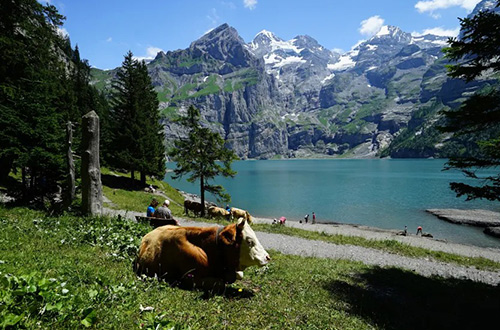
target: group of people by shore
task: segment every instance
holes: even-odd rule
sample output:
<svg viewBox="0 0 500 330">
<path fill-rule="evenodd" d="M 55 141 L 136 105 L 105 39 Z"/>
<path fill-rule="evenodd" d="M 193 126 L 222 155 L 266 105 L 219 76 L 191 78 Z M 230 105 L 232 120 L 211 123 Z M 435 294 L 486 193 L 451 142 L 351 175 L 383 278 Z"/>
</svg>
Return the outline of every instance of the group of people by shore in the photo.
<svg viewBox="0 0 500 330">
<path fill-rule="evenodd" d="M 275 218 L 273 220 L 272 224 L 276 224 L 278 223 L 281 225 L 285 225 L 286 219 L 285 217 L 280 217 L 280 219 L 279 220 Z M 312 212 L 312 220 L 311 224 L 316 224 L 316 216 L 315 212 Z M 304 217 L 304 221 L 307 225 L 309 218 L 309 214 L 306 214 Z M 299 223 L 302 223 L 302 220 L 299 220 Z"/>
</svg>

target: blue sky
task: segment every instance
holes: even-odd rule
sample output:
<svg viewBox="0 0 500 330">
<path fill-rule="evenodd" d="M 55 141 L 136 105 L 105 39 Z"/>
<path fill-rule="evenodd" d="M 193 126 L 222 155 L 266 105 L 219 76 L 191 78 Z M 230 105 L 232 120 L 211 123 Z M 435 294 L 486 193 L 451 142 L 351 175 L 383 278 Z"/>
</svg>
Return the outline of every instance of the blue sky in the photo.
<svg viewBox="0 0 500 330">
<path fill-rule="evenodd" d="M 316 39 L 320 44 L 329 49 L 349 50 L 361 40 L 367 39 L 377 32 L 381 25 L 394 25 L 400 27 L 403 31 L 413 33 L 424 33 L 428 31 L 446 35 L 457 34 L 459 26 L 458 17 L 465 17 L 480 0 L 277 0 L 144 0 L 140 1 L 122 0 L 51 0 L 47 2 L 56 6 L 60 13 L 66 16 L 63 32 L 68 33 L 73 45 L 78 44 L 82 57 L 88 59 L 92 66 L 103 69 L 109 69 L 120 66 L 126 52 L 130 49 L 139 58 L 154 57 L 159 50 L 167 51 L 187 48 L 195 40 L 211 29 L 226 23 L 236 28 L 240 35 L 246 42 L 250 42 L 259 31 L 265 29 L 286 40 L 306 34 Z"/>
</svg>

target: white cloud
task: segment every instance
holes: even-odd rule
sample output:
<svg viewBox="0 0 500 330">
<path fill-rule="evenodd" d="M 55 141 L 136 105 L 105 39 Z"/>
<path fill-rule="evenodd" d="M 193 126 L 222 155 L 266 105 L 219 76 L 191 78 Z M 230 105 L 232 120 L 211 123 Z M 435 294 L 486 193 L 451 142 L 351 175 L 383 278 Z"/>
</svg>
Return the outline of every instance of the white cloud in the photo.
<svg viewBox="0 0 500 330">
<path fill-rule="evenodd" d="M 214 8 L 212 8 L 209 13 L 206 17 L 211 23 L 211 25 L 216 26 L 220 18 L 221 17 L 217 14 L 217 10 Z"/>
<path fill-rule="evenodd" d="M 340 48 L 333 48 L 335 49 L 331 49 L 331 51 L 339 54 L 344 54 L 346 51 Z"/>
<path fill-rule="evenodd" d="M 258 2 L 257 0 L 243 0 L 244 7 L 249 9 L 251 10 L 255 9 Z"/>
<path fill-rule="evenodd" d="M 449 37 L 454 37 L 458 36 L 460 29 L 459 27 L 458 27 L 454 29 L 445 29 L 441 27 L 435 27 L 437 28 L 433 28 L 427 29 L 420 33 L 416 32 L 411 33 L 414 36 L 421 36 L 429 34 L 440 36 Z"/>
<path fill-rule="evenodd" d="M 113 39 L 111 38 L 113 37 L 108 37 L 106 40 L 106 42 L 111 43 Z"/>
<path fill-rule="evenodd" d="M 57 29 L 57 33 L 62 37 L 67 38 L 65 37 L 69 37 L 69 35 L 68 31 L 64 28 L 58 27 Z"/>
<path fill-rule="evenodd" d="M 149 61 L 153 60 L 156 56 L 158 52 L 163 51 L 161 48 L 151 46 L 146 49 L 146 55 L 144 56 L 134 56 L 134 59 L 141 61 Z"/>
<path fill-rule="evenodd" d="M 383 25 L 384 23 L 384 19 L 377 15 L 362 21 L 360 24 L 359 32 L 363 35 L 370 37 L 377 33 Z"/>
<path fill-rule="evenodd" d="M 472 11 L 474 8 L 481 0 L 429 0 L 425 1 L 418 1 L 414 7 L 421 13 L 427 12 L 431 12 L 431 13 L 435 10 L 442 9 L 446 9 L 452 7 L 460 6 L 468 11 Z"/>
</svg>

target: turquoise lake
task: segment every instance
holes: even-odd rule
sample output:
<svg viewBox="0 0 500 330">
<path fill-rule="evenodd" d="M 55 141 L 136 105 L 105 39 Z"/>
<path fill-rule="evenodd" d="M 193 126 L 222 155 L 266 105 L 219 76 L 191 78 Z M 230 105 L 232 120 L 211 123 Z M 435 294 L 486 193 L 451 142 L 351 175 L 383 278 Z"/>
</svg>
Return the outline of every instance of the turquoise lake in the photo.
<svg viewBox="0 0 500 330">
<path fill-rule="evenodd" d="M 241 161 L 233 163 L 233 167 L 238 173 L 234 179 L 218 178 L 215 182 L 223 185 L 233 198 L 230 205 L 248 210 L 254 216 L 272 218 L 287 217 L 288 221 L 299 221 L 307 212 L 311 217 L 314 211 L 318 221 L 357 224 L 380 228 L 402 230 L 407 224 L 409 232 L 415 233 L 418 225 L 422 226 L 424 231 L 433 234 L 434 238 L 465 244 L 500 248 L 500 239 L 485 235 L 480 228 L 453 224 L 440 220 L 424 211 L 430 208 L 479 208 L 500 211 L 500 204 L 483 200 L 467 201 L 463 198 L 457 198 L 449 188 L 449 182 L 456 181 L 467 182 L 462 173 L 457 171 L 442 171 L 445 160 L 413 159 L 331 160 L 275 160 Z M 177 189 L 191 193 L 199 194 L 199 184 L 191 184 L 183 180 L 172 180 L 169 173 L 164 180 Z M 167 167 L 172 169 L 176 165 L 168 162 Z M 215 201 L 212 197 L 208 196 L 209 200 Z"/>
</svg>

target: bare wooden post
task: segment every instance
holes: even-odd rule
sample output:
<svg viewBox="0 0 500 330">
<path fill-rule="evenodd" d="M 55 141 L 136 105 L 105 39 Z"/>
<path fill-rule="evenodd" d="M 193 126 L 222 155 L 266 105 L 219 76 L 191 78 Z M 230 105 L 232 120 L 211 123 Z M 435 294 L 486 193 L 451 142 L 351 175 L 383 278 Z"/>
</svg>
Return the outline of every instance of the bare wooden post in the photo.
<svg viewBox="0 0 500 330">
<path fill-rule="evenodd" d="M 64 208 L 68 209 L 72 202 L 75 198 L 75 193 L 76 189 L 75 182 L 75 168 L 72 150 L 73 129 L 72 131 L 73 124 L 69 120 L 66 127 L 67 145 L 67 161 L 68 169 L 67 184 L 64 204 Z"/>
<path fill-rule="evenodd" d="M 82 145 L 84 151 L 82 157 L 82 210 L 84 214 L 91 215 L 102 215 L 102 190 L 100 166 L 99 155 L 99 118 L 95 111 L 91 111 L 82 117 Z"/>
</svg>

